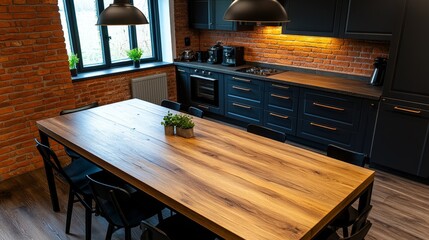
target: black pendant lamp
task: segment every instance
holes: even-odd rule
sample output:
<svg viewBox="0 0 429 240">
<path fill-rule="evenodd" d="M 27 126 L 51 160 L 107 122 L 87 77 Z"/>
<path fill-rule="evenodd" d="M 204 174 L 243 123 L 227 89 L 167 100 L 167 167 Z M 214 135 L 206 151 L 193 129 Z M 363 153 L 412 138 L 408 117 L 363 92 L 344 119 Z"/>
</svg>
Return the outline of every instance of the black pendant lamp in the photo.
<svg viewBox="0 0 429 240">
<path fill-rule="evenodd" d="M 129 0 L 114 0 L 113 4 L 111 4 L 101 12 L 96 25 L 104 25 L 102 26 L 111 25 L 133 25 L 148 24 L 148 20 L 141 11 L 137 8 L 130 4 Z"/>
<path fill-rule="evenodd" d="M 229 7 L 226 11 L 224 16 L 224 20 L 229 21 L 252 22 L 263 22 L 267 23 L 288 22 L 288 17 L 286 12 L 283 6 L 276 0 L 235 0 Z"/>
</svg>

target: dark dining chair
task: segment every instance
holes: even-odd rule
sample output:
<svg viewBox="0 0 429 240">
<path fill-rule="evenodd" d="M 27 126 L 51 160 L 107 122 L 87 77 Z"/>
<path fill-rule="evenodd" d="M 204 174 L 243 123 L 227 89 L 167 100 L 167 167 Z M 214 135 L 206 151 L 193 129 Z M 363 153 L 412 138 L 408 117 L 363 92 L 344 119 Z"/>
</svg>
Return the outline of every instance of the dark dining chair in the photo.
<svg viewBox="0 0 429 240">
<path fill-rule="evenodd" d="M 87 105 L 72 109 L 61 110 L 60 115 L 64 115 L 73 113 L 94 108 L 99 106 L 98 102 L 94 102 Z M 64 148 L 67 155 L 73 160 L 80 158 L 81 158 L 81 156 L 72 150 L 66 147 Z"/>
<path fill-rule="evenodd" d="M 155 215 L 158 215 L 158 220 L 162 222 L 162 211 L 165 207 L 165 205 L 148 195 L 136 189 L 114 176 L 106 176 L 105 174 L 95 173 L 86 177 L 89 179 L 93 195 L 101 214 L 109 223 L 106 236 L 106 240 L 110 240 L 114 232 L 124 227 L 126 240 L 131 240 L 131 228 L 138 226 L 142 220 L 147 219 Z"/>
<path fill-rule="evenodd" d="M 143 231 L 141 236 L 141 240 L 201 240 L 212 240 L 216 238 L 216 234 L 215 234 L 191 220 L 179 214 L 176 214 L 172 216 L 165 219 L 156 226 L 151 225 L 145 221 L 142 221 L 140 226 Z"/>
<path fill-rule="evenodd" d="M 204 111 L 195 107 L 192 107 L 192 106 L 188 108 L 188 113 L 191 115 L 201 118 L 203 118 L 204 112 Z"/>
<path fill-rule="evenodd" d="M 350 236 L 344 236 L 340 237 L 335 230 L 336 229 L 328 228 L 324 229 L 323 231 L 314 238 L 314 240 L 364 240 L 372 225 L 372 223 L 368 220 L 368 216 L 372 208 L 372 207 L 370 204 L 356 220 L 353 224 L 351 234 Z"/>
<path fill-rule="evenodd" d="M 338 146 L 332 145 L 328 145 L 327 152 L 327 156 L 346 162 L 352 164 L 362 167 L 368 162 L 368 156 L 365 154 L 345 149 Z M 353 207 L 351 205 L 343 211 L 331 224 L 334 228 L 343 228 L 343 234 L 346 238 L 348 235 L 348 227 L 354 223 L 358 217 L 358 210 Z"/>
<path fill-rule="evenodd" d="M 101 173 L 102 170 L 93 164 L 82 158 L 77 158 L 68 165 L 63 167 L 54 151 L 49 147 L 40 143 L 37 139 L 35 139 L 37 148 L 43 159 L 45 164 L 47 164 L 58 174 L 60 178 L 66 181 L 69 185 L 69 194 L 67 206 L 66 228 L 65 233 L 70 234 L 70 229 L 73 206 L 75 202 L 79 202 L 85 207 L 85 239 L 91 239 L 91 229 L 92 213 L 96 212 L 92 205 L 92 192 L 89 186 L 89 181 L 86 177 L 86 175 L 97 173 Z"/>
<path fill-rule="evenodd" d="M 284 133 L 265 127 L 258 125 L 253 124 L 249 124 L 248 126 L 247 124 L 247 132 L 249 132 L 258 135 L 275 140 L 281 142 L 285 142 L 286 138 L 286 136 Z"/>
<path fill-rule="evenodd" d="M 181 107 L 181 104 L 180 103 L 165 99 L 163 101 L 162 99 L 161 106 L 174 110 L 179 111 Z"/>
</svg>

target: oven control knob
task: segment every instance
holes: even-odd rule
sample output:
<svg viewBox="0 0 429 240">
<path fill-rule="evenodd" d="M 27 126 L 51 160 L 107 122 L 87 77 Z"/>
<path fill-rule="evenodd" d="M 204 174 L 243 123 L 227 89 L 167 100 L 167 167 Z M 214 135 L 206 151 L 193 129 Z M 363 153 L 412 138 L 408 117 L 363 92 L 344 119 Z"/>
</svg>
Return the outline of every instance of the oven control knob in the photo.
<svg viewBox="0 0 429 240">
<path fill-rule="evenodd" d="M 204 70 L 202 70 L 202 74 L 205 74 L 207 72 Z"/>
<path fill-rule="evenodd" d="M 195 69 L 194 72 L 197 73 L 198 71 L 198 69 Z"/>
<path fill-rule="evenodd" d="M 211 72 L 207 72 L 207 76 L 208 74 L 209 76 L 213 74 Z"/>
</svg>

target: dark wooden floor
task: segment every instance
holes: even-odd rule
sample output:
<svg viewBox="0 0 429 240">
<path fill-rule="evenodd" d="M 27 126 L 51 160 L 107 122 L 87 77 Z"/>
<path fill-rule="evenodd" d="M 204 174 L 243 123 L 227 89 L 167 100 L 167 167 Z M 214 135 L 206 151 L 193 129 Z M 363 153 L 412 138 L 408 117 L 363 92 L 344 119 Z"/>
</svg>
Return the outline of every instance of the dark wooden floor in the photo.
<svg viewBox="0 0 429 240">
<path fill-rule="evenodd" d="M 66 213 L 65 211 L 68 187 L 59 181 L 57 186 L 60 200 L 61 212 L 57 213 L 52 212 L 45 176 L 42 169 L 4 181 L 0 183 L 0 240 L 19 239 L 84 239 L 84 210 L 79 204 L 75 204 L 75 209 L 72 220 L 71 235 L 64 234 Z M 418 183 L 385 173 L 377 172 L 373 193 L 373 210 L 370 216 L 373 226 L 366 239 L 370 240 L 429 239 L 429 186 Z M 107 227 L 106 221 L 101 217 L 93 216 L 92 240 L 104 239 Z M 124 239 L 123 231 L 119 231 L 114 234 L 114 239 Z M 139 239 L 140 231 L 137 227 L 133 232 L 133 239 Z"/>
</svg>

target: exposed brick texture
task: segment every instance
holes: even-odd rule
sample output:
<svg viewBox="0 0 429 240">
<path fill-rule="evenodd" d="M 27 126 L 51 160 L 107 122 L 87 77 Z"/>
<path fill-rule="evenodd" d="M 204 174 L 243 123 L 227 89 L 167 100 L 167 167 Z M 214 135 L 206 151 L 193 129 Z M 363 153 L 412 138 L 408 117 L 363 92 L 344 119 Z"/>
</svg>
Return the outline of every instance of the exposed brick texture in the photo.
<svg viewBox="0 0 429 240">
<path fill-rule="evenodd" d="M 58 11 L 57 0 L 0 0 L 0 181 L 42 167 L 43 163 L 35 147 L 33 138 L 39 138 L 36 121 L 42 119 L 55 116 L 62 110 L 76 107 L 95 101 L 104 104 L 130 99 L 130 79 L 139 76 L 144 76 L 163 72 L 167 72 L 168 76 L 169 99 L 176 100 L 175 71 L 173 66 L 164 67 L 107 77 L 98 78 L 72 83 L 67 58 L 60 18 Z M 57 150 L 63 149 L 58 145 L 51 142 L 52 147 Z M 60 157 L 65 155 L 59 152 Z"/>
<path fill-rule="evenodd" d="M 185 36 L 191 36 L 191 49 L 195 51 L 200 50 L 206 50 L 218 41 L 222 41 L 224 45 L 236 45 L 245 47 L 245 61 L 266 63 L 290 66 L 344 73 L 363 76 L 370 76 L 373 70 L 373 66 L 374 58 L 379 56 L 384 57 L 388 56 L 389 42 L 355 40 L 321 37 L 304 36 L 281 34 L 281 27 L 257 27 L 252 31 L 237 32 L 204 30 L 198 31 L 187 28 L 188 24 L 186 0 L 175 0 L 175 6 L 176 20 L 175 18 L 177 51 L 179 53 L 185 48 L 183 40 Z"/>
</svg>

